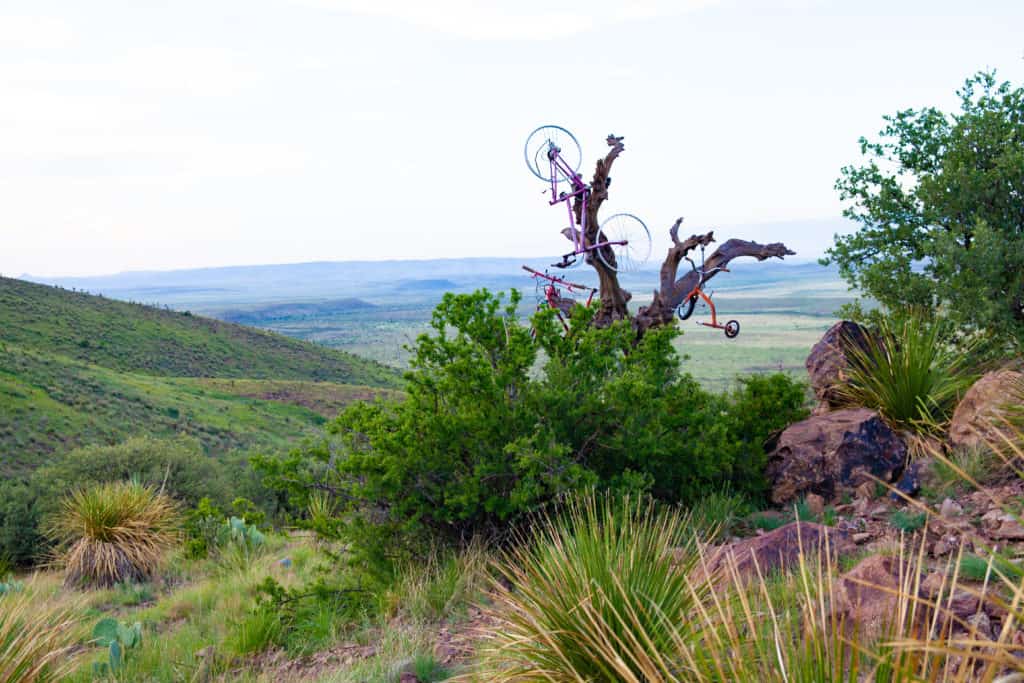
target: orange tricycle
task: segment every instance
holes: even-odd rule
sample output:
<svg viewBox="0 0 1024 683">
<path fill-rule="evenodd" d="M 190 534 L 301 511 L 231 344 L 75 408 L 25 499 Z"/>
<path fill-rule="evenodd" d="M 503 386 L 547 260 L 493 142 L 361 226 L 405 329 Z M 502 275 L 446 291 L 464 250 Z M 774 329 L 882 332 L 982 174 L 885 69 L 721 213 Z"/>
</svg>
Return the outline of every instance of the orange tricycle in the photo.
<svg viewBox="0 0 1024 683">
<path fill-rule="evenodd" d="M 698 298 L 702 299 L 710 309 L 711 315 L 711 323 L 703 322 L 697 323 L 711 328 L 723 330 L 726 337 L 731 339 L 736 337 L 740 330 L 740 323 L 735 320 L 730 320 L 723 325 L 718 323 L 716 309 L 711 296 L 704 292 L 703 285 L 710 276 L 718 272 L 730 272 L 726 267 L 716 267 L 709 271 L 705 269 L 704 256 L 704 247 L 701 246 L 701 258 L 702 264 L 699 269 L 690 257 L 685 257 L 698 277 L 696 284 L 684 298 L 676 310 L 679 320 L 686 320 L 692 315 Z"/>
</svg>

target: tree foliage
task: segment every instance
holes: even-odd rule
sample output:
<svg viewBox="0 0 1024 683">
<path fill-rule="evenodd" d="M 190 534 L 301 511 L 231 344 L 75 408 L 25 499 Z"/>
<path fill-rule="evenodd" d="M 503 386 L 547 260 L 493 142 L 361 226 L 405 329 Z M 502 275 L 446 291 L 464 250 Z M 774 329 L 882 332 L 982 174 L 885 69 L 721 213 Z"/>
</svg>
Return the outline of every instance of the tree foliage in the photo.
<svg viewBox="0 0 1024 683">
<path fill-rule="evenodd" d="M 328 520 L 318 514 L 314 524 L 321 533 L 388 545 L 388 550 L 427 538 L 460 541 L 480 534 L 495 537 L 522 515 L 570 491 L 594 486 L 624 491 L 645 491 L 664 501 L 690 502 L 712 487 L 728 486 L 754 497 L 764 492 L 762 443 L 771 431 L 803 416 L 803 388 L 787 376 L 747 379 L 731 397 L 709 394 L 681 370 L 671 340 L 680 333 L 673 327 L 652 328 L 638 341 L 627 319 L 602 327 L 591 323 L 599 308 L 575 307 L 567 334 L 549 308 L 536 312 L 530 328 L 521 324 L 516 310 L 519 297 L 514 291 L 508 300 L 483 290 L 469 295 L 446 295 L 433 314 L 430 332 L 417 339 L 404 399 L 352 404 L 328 427 L 334 438 L 298 449 L 282 459 L 263 458 L 256 463 L 268 483 L 288 490 L 299 509 L 307 507 L 313 493 L 330 495 L 338 512 Z"/>
<path fill-rule="evenodd" d="M 987 329 L 1018 348 L 1024 347 L 1024 88 L 998 83 L 994 73 L 979 73 L 968 79 L 959 91 L 960 111 L 949 115 L 936 108 L 910 109 L 888 116 L 879 141 L 859 140 L 865 164 L 843 168 L 836 186 L 842 199 L 851 203 L 845 215 L 861 224 L 856 233 L 838 237 L 823 262 L 837 264 L 844 279 L 888 308 L 944 309 L 962 328 Z"/>
</svg>

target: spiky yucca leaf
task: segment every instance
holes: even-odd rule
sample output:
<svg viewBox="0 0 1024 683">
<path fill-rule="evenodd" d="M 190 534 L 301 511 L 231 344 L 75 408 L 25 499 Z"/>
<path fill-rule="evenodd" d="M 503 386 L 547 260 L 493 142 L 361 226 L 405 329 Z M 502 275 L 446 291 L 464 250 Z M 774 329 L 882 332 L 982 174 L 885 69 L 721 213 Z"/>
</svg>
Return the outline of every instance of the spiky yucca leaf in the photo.
<svg viewBox="0 0 1024 683">
<path fill-rule="evenodd" d="M 971 353 L 945 342 L 943 323 L 930 320 L 918 313 L 909 313 L 899 322 L 883 322 L 877 336 L 865 347 L 850 342 L 844 346 L 850 363 L 845 384 L 838 391 L 848 404 L 873 408 L 879 411 L 882 417 L 896 428 L 923 434 L 941 433 L 959 399 L 978 376 L 971 366 Z"/>
<path fill-rule="evenodd" d="M 75 646 L 75 628 L 79 622 L 79 611 L 74 604 L 41 603 L 37 596 L 28 591 L 4 596 L 0 600 L 0 683 L 32 683 L 59 679 L 73 668 L 74 662 L 71 655 Z"/>
<path fill-rule="evenodd" d="M 179 539 L 179 516 L 176 504 L 167 496 L 150 487 L 131 481 L 106 483 L 74 491 L 62 501 L 60 510 L 50 521 L 47 534 L 58 542 L 58 560 L 66 569 L 66 584 L 78 586 L 111 586 L 124 581 L 145 581 L 153 576 L 166 553 Z"/>
<path fill-rule="evenodd" d="M 695 537 L 681 512 L 658 511 L 653 502 L 629 497 L 620 502 L 588 495 L 569 503 L 563 515 L 545 518 L 496 566 L 501 578 L 493 583 L 494 603 L 490 613 L 497 623 L 485 648 L 487 681 L 565 680 L 622 681 L 659 680 L 676 669 L 676 639 L 684 633 L 696 596 L 685 578 L 699 560 Z"/>
</svg>

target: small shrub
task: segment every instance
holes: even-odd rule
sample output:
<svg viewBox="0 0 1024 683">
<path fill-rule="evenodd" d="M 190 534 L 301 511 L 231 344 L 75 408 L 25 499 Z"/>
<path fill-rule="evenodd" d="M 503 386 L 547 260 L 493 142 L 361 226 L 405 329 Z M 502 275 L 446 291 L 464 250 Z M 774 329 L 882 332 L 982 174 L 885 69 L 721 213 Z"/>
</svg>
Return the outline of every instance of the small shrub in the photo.
<svg viewBox="0 0 1024 683">
<path fill-rule="evenodd" d="M 178 540 L 178 516 L 175 504 L 165 495 L 136 482 L 115 482 L 77 490 L 62 501 L 60 511 L 51 521 L 48 533 L 57 542 L 68 585 L 110 587 L 120 582 L 131 581 L 143 582 L 154 576 L 166 553 Z"/>
<path fill-rule="evenodd" d="M 707 540 L 712 540 L 726 536 L 730 534 L 738 519 L 749 511 L 749 506 L 746 500 L 742 495 L 731 492 L 726 488 L 710 492 L 706 497 L 699 500 L 691 509 L 691 516 L 695 523 L 703 529 L 707 529 L 709 534 L 713 534 L 714 538 Z"/>
<path fill-rule="evenodd" d="M 932 466 L 932 471 L 939 489 L 945 494 L 964 487 L 973 487 L 972 481 L 982 485 L 989 483 L 996 469 L 994 461 L 995 457 L 990 449 L 984 443 L 973 446 L 955 449 L 947 458 L 935 460 Z"/>
<path fill-rule="evenodd" d="M 890 516 L 890 524 L 895 528 L 907 533 L 912 533 L 922 529 L 927 519 L 927 512 L 915 512 L 900 509 L 893 512 Z"/>
</svg>

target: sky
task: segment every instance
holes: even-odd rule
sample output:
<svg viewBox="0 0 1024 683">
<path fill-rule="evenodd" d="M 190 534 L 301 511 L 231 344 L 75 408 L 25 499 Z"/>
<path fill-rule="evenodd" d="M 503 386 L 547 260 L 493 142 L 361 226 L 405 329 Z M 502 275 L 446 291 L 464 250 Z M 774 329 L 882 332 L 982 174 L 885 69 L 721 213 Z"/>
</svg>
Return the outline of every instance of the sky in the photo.
<svg viewBox="0 0 1024 683">
<path fill-rule="evenodd" d="M 605 211 L 636 213 L 652 230 L 655 259 L 668 244 L 667 229 L 677 216 L 686 216 L 685 230 L 717 228 L 719 236 L 775 241 L 782 235 L 804 257 L 815 258 L 829 242 L 842 208 L 833 186 L 841 167 L 859 160 L 858 137 L 877 133 L 887 112 L 933 105 L 952 110 L 958 85 L 978 69 L 996 68 L 1001 78 L 1024 84 L 1024 1 L 631 0 L 475 2 L 462 0 L 206 0 L 193 2 L 0 0 L 0 274 L 52 276 L 303 261 L 539 255 L 563 252 L 564 213 L 548 205 L 522 157 L 526 135 L 542 123 L 570 128 L 582 145 L 587 176 L 611 132 L 626 137 Z"/>
</svg>

